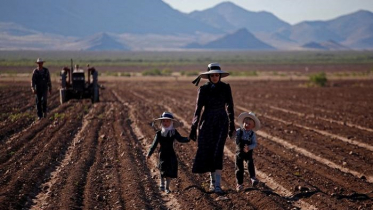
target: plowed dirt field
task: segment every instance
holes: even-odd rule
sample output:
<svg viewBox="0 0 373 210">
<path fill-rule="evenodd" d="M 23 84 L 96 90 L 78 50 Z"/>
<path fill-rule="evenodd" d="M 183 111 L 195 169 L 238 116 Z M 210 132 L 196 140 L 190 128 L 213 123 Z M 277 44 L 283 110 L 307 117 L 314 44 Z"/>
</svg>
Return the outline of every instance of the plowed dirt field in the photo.
<svg viewBox="0 0 373 210">
<path fill-rule="evenodd" d="M 146 161 L 145 154 L 152 142 L 155 132 L 150 123 L 164 111 L 170 111 L 184 125 L 177 129 L 184 136 L 188 135 L 194 111 L 197 88 L 189 81 L 176 81 L 173 77 L 153 80 L 147 80 L 99 81 L 106 87 L 100 91 L 101 102 L 93 104 L 88 100 L 71 100 L 60 106 L 58 90 L 54 90 L 48 100 L 49 116 L 37 122 L 34 101 L 28 82 L 0 82 L 0 209 L 282 209 L 373 209 L 373 81 L 335 81 L 328 87 L 306 87 L 303 81 L 262 81 L 222 79 L 231 85 L 235 107 L 235 118 L 243 111 L 255 111 L 262 124 L 262 129 L 258 131 L 258 146 L 254 151 L 255 166 L 260 184 L 254 189 L 249 183 L 247 173 L 244 180 L 244 192 L 235 192 L 234 157 L 235 145 L 233 140 L 227 138 L 222 179 L 223 195 L 207 192 L 209 178 L 208 174 L 192 174 L 191 168 L 197 148 L 196 141 L 185 144 L 174 143 L 179 162 L 179 177 L 171 182 L 172 194 L 166 194 L 158 189 L 157 154 Z"/>
</svg>

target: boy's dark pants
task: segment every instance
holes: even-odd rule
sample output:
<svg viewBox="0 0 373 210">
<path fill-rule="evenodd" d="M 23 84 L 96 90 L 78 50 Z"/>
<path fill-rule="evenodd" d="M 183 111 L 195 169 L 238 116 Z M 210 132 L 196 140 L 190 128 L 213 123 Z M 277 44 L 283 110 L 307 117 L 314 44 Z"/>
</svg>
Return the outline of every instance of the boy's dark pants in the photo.
<svg viewBox="0 0 373 210">
<path fill-rule="evenodd" d="M 254 164 L 252 156 L 253 156 L 253 150 L 249 150 L 249 152 L 247 153 L 243 153 L 243 152 L 236 154 L 235 161 L 235 167 L 236 171 L 235 171 L 237 183 L 241 185 L 243 183 L 244 167 L 244 161 L 247 161 L 249 174 L 250 174 L 250 178 L 256 177 L 255 176 L 255 171 Z"/>
</svg>

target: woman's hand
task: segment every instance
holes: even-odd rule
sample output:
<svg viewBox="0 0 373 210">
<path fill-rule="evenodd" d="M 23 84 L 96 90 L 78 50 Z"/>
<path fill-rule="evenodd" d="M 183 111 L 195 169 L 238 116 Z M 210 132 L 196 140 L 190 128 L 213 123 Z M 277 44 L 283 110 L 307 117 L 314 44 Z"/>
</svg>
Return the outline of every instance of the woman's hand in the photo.
<svg viewBox="0 0 373 210">
<path fill-rule="evenodd" d="M 236 131 L 235 130 L 231 130 L 231 132 L 230 130 L 228 134 L 230 138 L 231 139 L 235 139 L 236 135 Z"/>
<path fill-rule="evenodd" d="M 189 135 L 189 139 L 195 141 L 196 141 L 197 137 L 197 129 L 194 127 L 192 127 Z"/>
<path fill-rule="evenodd" d="M 228 134 L 231 139 L 234 137 L 236 131 L 235 128 L 234 123 L 230 123 L 229 130 Z"/>
</svg>

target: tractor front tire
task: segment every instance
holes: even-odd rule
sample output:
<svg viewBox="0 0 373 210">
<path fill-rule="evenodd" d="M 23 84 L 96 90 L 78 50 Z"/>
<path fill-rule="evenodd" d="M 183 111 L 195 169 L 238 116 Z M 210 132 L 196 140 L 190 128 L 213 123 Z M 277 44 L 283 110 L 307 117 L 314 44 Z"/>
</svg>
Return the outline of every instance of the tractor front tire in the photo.
<svg viewBox="0 0 373 210">
<path fill-rule="evenodd" d="M 60 103 L 62 104 L 66 102 L 67 100 L 65 99 L 67 99 L 66 95 L 67 93 L 66 89 L 60 89 Z"/>
</svg>

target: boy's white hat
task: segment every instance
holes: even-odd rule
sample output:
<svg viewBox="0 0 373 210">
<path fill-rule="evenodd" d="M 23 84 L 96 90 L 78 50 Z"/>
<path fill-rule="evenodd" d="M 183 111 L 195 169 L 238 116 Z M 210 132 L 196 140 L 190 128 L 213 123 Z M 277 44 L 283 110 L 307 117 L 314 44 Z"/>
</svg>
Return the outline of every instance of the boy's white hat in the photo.
<svg viewBox="0 0 373 210">
<path fill-rule="evenodd" d="M 238 116 L 238 120 L 237 120 L 241 128 L 243 128 L 243 121 L 245 118 L 249 118 L 253 119 L 255 123 L 255 127 L 252 129 L 255 131 L 259 130 L 261 126 L 259 119 L 257 118 L 253 112 L 248 112 L 250 113 L 244 112 L 242 113 Z"/>
</svg>

